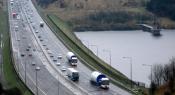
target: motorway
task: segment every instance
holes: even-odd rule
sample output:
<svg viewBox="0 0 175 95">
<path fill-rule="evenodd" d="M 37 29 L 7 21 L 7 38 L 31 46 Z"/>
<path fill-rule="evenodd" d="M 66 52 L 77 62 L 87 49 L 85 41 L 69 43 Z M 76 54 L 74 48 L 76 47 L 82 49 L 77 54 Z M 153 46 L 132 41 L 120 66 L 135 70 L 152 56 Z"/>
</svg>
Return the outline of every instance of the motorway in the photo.
<svg viewBox="0 0 175 95">
<path fill-rule="evenodd" d="M 40 21 L 44 22 L 40 16 L 30 0 L 15 0 L 13 4 L 10 4 L 10 0 L 9 0 L 8 4 L 9 18 L 10 28 L 10 32 L 12 48 L 14 59 L 15 66 L 17 71 L 19 75 L 26 84 L 31 90 L 33 92 L 37 94 L 37 86 L 38 88 L 38 95 L 74 95 L 72 94 L 79 95 L 87 95 L 85 94 L 94 95 L 131 95 L 128 92 L 110 83 L 109 90 L 105 90 L 90 84 L 89 79 L 90 81 L 90 75 L 92 71 L 89 69 L 79 61 L 77 67 L 73 67 L 78 70 L 80 74 L 80 78 L 78 82 L 74 82 L 68 79 L 66 75 L 66 71 L 60 71 L 63 66 L 67 68 L 71 67 L 67 62 L 66 57 L 65 57 L 67 52 L 69 51 L 53 33 L 47 25 L 45 23 L 43 28 L 39 26 L 40 22 Z M 12 13 L 15 13 L 14 12 L 18 14 L 17 18 L 13 18 Z M 58 61 L 62 64 L 59 66 L 55 65 Z M 62 58 L 60 59 L 58 58 L 61 54 Z M 35 68 L 40 67 L 40 70 Z"/>
</svg>

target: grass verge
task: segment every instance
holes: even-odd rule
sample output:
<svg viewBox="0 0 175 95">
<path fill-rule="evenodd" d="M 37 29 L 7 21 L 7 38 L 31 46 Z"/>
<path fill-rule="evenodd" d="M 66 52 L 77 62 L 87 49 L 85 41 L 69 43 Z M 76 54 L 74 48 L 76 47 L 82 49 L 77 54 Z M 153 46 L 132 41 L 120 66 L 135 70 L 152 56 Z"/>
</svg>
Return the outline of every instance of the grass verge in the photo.
<svg viewBox="0 0 175 95">
<path fill-rule="evenodd" d="M 0 33 L 2 36 L 1 40 L 3 44 L 2 50 L 3 52 L 2 51 L 3 61 L 3 71 L 4 75 L 5 83 L 2 83 L 5 85 L 3 85 L 6 89 L 17 88 L 19 89 L 22 95 L 33 95 L 31 91 L 27 88 L 17 74 L 14 67 L 13 62 L 13 58 L 11 56 L 11 47 L 9 33 L 8 27 L 9 29 L 8 24 L 8 18 L 7 11 L 0 10 L 0 31 L 1 29 Z"/>
</svg>

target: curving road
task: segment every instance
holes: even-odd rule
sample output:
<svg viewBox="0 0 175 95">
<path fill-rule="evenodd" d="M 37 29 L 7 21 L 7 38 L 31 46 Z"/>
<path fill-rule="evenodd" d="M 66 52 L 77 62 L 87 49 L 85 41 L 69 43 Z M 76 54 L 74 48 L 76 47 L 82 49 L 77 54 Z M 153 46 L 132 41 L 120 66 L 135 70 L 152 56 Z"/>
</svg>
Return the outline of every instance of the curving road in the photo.
<svg viewBox="0 0 175 95">
<path fill-rule="evenodd" d="M 30 0 L 15 0 L 13 4 L 14 5 L 10 4 L 10 0 L 9 0 L 8 7 L 9 13 L 10 33 L 13 53 L 16 69 L 21 78 L 32 91 L 37 94 L 37 88 L 38 86 L 38 94 L 41 95 L 70 95 L 74 94 L 79 95 L 83 95 L 87 94 L 94 95 L 131 95 L 128 92 L 112 84 L 110 84 L 110 89 L 108 90 L 104 90 L 98 87 L 91 85 L 89 81 L 90 79 L 90 75 L 92 71 L 89 69 L 79 61 L 77 67 L 75 67 L 80 73 L 80 77 L 79 81 L 75 83 L 68 79 L 66 75 L 66 71 L 61 71 L 62 66 L 68 67 L 72 67 L 67 63 L 66 57 L 65 57 L 67 52 L 69 51 L 52 32 L 48 26 L 45 23 L 43 28 L 39 27 L 40 21 L 44 22 L 40 16 Z M 15 13 L 14 12 L 18 14 L 17 18 L 13 18 L 12 13 Z M 62 63 L 61 64 L 60 66 L 56 66 L 57 61 L 58 62 Z M 62 55 L 62 59 L 58 59 L 58 55 Z M 36 70 L 36 69 L 39 65 L 40 69 L 41 70 Z M 36 85 L 37 82 L 37 86 Z"/>
</svg>

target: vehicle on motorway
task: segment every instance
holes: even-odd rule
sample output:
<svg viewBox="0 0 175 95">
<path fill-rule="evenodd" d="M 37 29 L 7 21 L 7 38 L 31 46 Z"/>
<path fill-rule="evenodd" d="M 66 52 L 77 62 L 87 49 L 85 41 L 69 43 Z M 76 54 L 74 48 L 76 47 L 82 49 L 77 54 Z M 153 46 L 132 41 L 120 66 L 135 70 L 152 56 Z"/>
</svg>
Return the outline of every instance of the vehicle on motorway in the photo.
<svg viewBox="0 0 175 95">
<path fill-rule="evenodd" d="M 68 52 L 66 58 L 67 56 L 68 62 L 69 63 L 73 66 L 77 66 L 77 64 L 78 60 L 76 55 L 72 52 Z"/>
<path fill-rule="evenodd" d="M 60 53 L 58 56 L 58 59 L 62 59 L 62 55 Z"/>
<path fill-rule="evenodd" d="M 67 74 L 68 78 L 69 78 L 73 81 L 78 81 L 79 79 L 79 72 L 73 68 L 68 68 L 67 70 Z"/>
<path fill-rule="evenodd" d="M 61 70 L 64 71 L 66 71 L 66 67 L 64 66 L 62 66 Z"/>
<path fill-rule="evenodd" d="M 15 3 L 12 1 L 9 3 L 12 5 Z"/>
<path fill-rule="evenodd" d="M 15 26 L 15 31 L 18 31 L 18 26 Z"/>
<path fill-rule="evenodd" d="M 44 22 L 40 21 L 40 27 L 44 27 Z"/>
<path fill-rule="evenodd" d="M 29 53 L 30 58 L 32 55 L 32 53 Z"/>
<path fill-rule="evenodd" d="M 95 71 L 91 73 L 91 77 L 90 82 L 95 85 L 98 86 L 102 87 L 100 88 L 108 89 L 109 87 L 109 78 L 105 77 L 107 76 L 97 71 Z"/>
<path fill-rule="evenodd" d="M 16 18 L 17 17 L 17 13 L 12 13 L 13 18 Z"/>
<path fill-rule="evenodd" d="M 35 66 L 36 65 L 35 62 L 30 63 L 33 65 L 31 66 Z"/>
<path fill-rule="evenodd" d="M 55 63 L 57 66 L 60 66 L 61 64 L 62 63 L 59 62 Z"/>
</svg>

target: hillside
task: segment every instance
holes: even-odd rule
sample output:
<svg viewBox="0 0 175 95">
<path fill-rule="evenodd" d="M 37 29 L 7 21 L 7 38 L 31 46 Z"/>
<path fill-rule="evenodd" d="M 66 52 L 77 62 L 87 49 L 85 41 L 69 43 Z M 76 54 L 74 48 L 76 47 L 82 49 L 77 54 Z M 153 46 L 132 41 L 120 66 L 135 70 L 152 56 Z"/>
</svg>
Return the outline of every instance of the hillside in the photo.
<svg viewBox="0 0 175 95">
<path fill-rule="evenodd" d="M 148 12 L 145 8 L 148 0 L 35 0 L 37 1 L 39 5 L 43 7 L 45 12 L 47 13 L 51 13 L 55 14 L 62 19 L 67 22 L 72 26 L 75 31 L 94 30 L 122 30 L 133 29 L 137 29 L 139 28 L 135 25 L 139 23 L 144 23 L 153 24 L 153 20 L 154 20 L 156 16 L 150 12 Z M 156 18 L 157 22 L 159 22 L 162 27 L 165 28 L 175 28 L 175 22 L 167 18 Z"/>
</svg>

